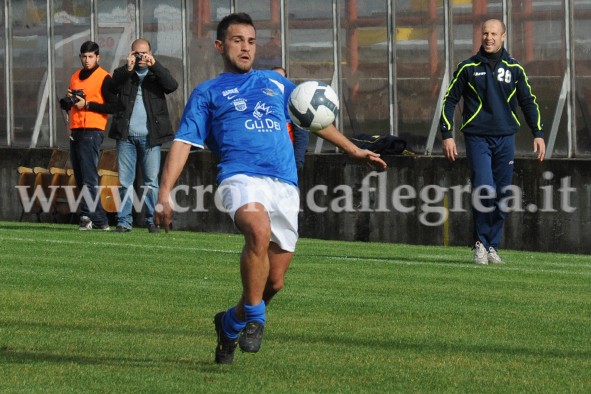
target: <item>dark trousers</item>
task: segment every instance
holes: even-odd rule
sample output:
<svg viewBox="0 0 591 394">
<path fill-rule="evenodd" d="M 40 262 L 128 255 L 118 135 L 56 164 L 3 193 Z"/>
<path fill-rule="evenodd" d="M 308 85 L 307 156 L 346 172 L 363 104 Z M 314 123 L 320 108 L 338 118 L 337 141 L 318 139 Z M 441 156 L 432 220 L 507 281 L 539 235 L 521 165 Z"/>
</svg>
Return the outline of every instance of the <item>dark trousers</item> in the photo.
<svg viewBox="0 0 591 394">
<path fill-rule="evenodd" d="M 108 220 L 102 207 L 98 190 L 99 181 L 98 170 L 98 165 L 100 150 L 104 137 L 104 131 L 82 130 L 75 130 L 71 132 L 70 149 L 70 158 L 77 186 L 81 193 L 80 216 L 87 216 L 92 220 L 95 225 L 100 226 L 104 224 L 108 224 Z"/>
<path fill-rule="evenodd" d="M 480 241 L 487 250 L 491 246 L 497 251 L 501 241 L 504 222 L 509 211 L 500 203 L 512 194 L 508 188 L 512 183 L 514 164 L 514 154 L 515 142 L 514 135 L 494 137 L 490 136 L 477 136 L 465 134 L 466 153 L 471 170 L 471 178 L 473 198 L 472 208 L 474 225 L 474 241 Z M 473 204 L 476 196 L 479 205 Z"/>
</svg>

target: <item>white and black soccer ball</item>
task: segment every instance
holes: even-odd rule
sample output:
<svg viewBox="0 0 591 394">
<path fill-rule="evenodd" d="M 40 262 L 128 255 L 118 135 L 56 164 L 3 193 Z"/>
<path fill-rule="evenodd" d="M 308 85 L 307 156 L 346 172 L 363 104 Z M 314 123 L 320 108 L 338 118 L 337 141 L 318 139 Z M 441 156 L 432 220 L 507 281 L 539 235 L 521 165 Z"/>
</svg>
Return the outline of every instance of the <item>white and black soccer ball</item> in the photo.
<svg viewBox="0 0 591 394">
<path fill-rule="evenodd" d="M 320 131 L 333 123 L 338 113 L 339 107 L 339 100 L 337 94 L 330 86 L 323 82 L 319 81 L 307 81 L 300 84 L 294 89 L 289 98 L 288 107 L 289 114 L 293 122 L 297 125 L 312 132 Z"/>
</svg>

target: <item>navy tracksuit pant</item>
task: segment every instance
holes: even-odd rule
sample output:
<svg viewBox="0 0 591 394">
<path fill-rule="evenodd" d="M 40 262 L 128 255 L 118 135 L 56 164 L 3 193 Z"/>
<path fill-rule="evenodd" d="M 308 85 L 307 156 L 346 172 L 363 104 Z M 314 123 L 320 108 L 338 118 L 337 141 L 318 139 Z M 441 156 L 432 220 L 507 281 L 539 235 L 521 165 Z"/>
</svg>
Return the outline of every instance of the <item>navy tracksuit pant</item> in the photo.
<svg viewBox="0 0 591 394">
<path fill-rule="evenodd" d="M 514 164 L 515 139 L 514 135 L 504 136 L 480 136 L 465 134 L 466 153 L 471 171 L 472 195 L 472 206 L 474 226 L 474 241 L 480 241 L 488 251 L 491 246 L 497 251 L 501 241 L 504 222 L 508 213 L 499 203 L 505 198 L 512 195 L 508 187 L 512 184 Z"/>
</svg>

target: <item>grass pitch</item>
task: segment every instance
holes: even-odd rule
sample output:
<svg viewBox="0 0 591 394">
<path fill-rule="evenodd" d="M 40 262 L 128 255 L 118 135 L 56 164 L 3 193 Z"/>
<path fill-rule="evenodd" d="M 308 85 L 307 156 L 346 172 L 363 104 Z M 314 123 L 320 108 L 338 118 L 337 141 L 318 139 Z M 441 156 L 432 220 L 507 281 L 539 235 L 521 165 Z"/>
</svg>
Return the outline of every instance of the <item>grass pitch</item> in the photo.
<svg viewBox="0 0 591 394">
<path fill-rule="evenodd" d="M 471 253 L 468 248 L 415 246 L 394 244 L 341 242 L 301 239 L 283 290 L 268 307 L 268 322 L 261 351 L 255 355 L 236 353 L 234 365 L 220 366 L 213 363 L 215 343 L 213 315 L 237 301 L 240 291 L 238 260 L 243 240 L 237 235 L 182 232 L 151 234 L 141 228 L 130 233 L 78 232 L 75 226 L 0 222 L 0 392 L 189 392 L 193 393 L 246 392 L 351 392 L 591 392 L 591 256 L 501 251 L 507 265 L 478 267 L 470 263 Z"/>
</svg>

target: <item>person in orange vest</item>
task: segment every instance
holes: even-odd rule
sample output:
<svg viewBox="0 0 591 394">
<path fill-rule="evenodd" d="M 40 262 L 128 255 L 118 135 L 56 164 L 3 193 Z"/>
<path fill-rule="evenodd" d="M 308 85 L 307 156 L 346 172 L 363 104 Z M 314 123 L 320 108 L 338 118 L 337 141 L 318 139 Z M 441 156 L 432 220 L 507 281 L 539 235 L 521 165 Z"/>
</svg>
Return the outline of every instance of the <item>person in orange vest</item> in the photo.
<svg viewBox="0 0 591 394">
<path fill-rule="evenodd" d="M 112 79 L 109 73 L 98 65 L 100 58 L 98 44 L 92 41 L 86 41 L 81 46 L 79 55 L 82 67 L 72 75 L 66 97 L 59 101 L 62 109 L 69 111 L 70 141 L 70 158 L 77 186 L 82 193 L 80 212 L 79 230 L 90 230 L 94 228 L 109 231 L 108 219 L 101 205 L 98 190 L 99 177 L 98 172 L 98 165 L 100 148 L 103 141 L 108 115 L 115 112 L 117 105 L 117 98 L 112 85 Z"/>
</svg>

